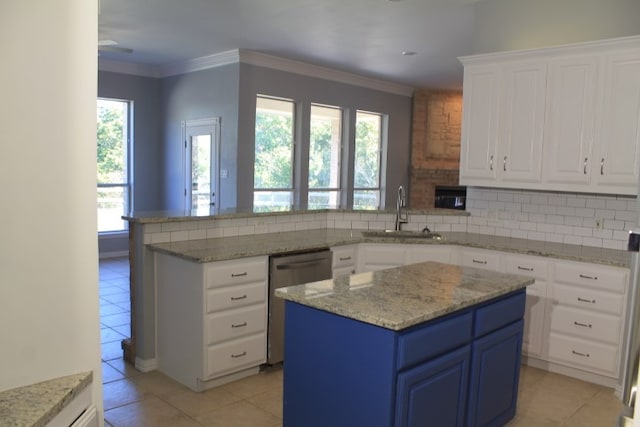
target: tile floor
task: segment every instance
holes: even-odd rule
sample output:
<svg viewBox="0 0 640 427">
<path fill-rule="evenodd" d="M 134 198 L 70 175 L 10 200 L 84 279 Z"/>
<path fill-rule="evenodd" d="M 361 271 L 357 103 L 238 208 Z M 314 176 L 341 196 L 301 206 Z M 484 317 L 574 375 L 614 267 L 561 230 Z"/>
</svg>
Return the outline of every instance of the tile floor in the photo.
<svg viewBox="0 0 640 427">
<path fill-rule="evenodd" d="M 130 320 L 128 262 L 126 258 L 100 260 L 100 297 L 105 420 L 105 426 L 122 427 L 280 427 L 282 423 L 282 369 L 275 369 L 201 393 L 195 393 L 159 372 L 141 373 L 123 360 L 119 341 L 129 334 Z M 512 427 L 542 427 L 561 426 L 584 427 L 615 427 L 622 406 L 610 389 L 537 369 L 523 366 L 521 373 L 519 402 L 517 415 L 507 426 Z"/>
</svg>

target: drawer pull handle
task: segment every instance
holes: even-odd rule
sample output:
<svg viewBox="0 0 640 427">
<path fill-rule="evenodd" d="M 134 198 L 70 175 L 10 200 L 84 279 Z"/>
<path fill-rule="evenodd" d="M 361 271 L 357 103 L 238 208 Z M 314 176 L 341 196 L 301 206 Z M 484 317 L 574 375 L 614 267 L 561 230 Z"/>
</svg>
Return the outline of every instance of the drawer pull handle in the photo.
<svg viewBox="0 0 640 427">
<path fill-rule="evenodd" d="M 580 302 L 582 302 L 594 304 L 596 303 L 596 300 L 592 299 L 584 299 L 580 297 L 577 297 L 577 300 Z"/>
<path fill-rule="evenodd" d="M 517 268 L 520 270 L 532 272 L 534 269 L 535 268 L 531 268 L 518 266 Z"/>
<path fill-rule="evenodd" d="M 245 350 L 244 352 L 237 354 L 231 354 L 231 358 L 238 358 L 243 357 L 247 355 L 247 353 Z"/>
<path fill-rule="evenodd" d="M 597 276 L 591 276 L 580 274 L 579 273 L 579 277 L 584 279 L 597 280 L 598 280 Z"/>
<path fill-rule="evenodd" d="M 574 320 L 574 325 L 582 327 L 585 327 L 592 328 L 592 324 L 587 324 L 575 321 Z"/>
<path fill-rule="evenodd" d="M 231 276 L 232 278 L 241 277 L 247 276 L 247 272 L 242 272 L 244 273 L 236 273 L 238 274 L 232 273 Z"/>
<path fill-rule="evenodd" d="M 339 260 L 342 261 L 346 261 L 351 260 L 351 256 L 347 256 L 349 257 L 339 257 Z"/>
<path fill-rule="evenodd" d="M 239 328 L 247 326 L 247 322 L 244 322 L 240 324 L 232 324 L 231 327 L 234 328 Z"/>
<path fill-rule="evenodd" d="M 572 354 L 577 355 L 583 357 L 589 358 L 591 356 L 587 353 L 584 353 L 578 352 L 574 350 L 572 350 Z"/>
<path fill-rule="evenodd" d="M 486 259 L 485 261 L 481 260 L 472 259 L 472 261 L 473 263 L 486 265 L 487 263 Z"/>
<path fill-rule="evenodd" d="M 242 300 L 247 298 L 247 294 L 243 295 L 239 297 L 230 297 L 231 301 L 235 301 Z"/>
</svg>

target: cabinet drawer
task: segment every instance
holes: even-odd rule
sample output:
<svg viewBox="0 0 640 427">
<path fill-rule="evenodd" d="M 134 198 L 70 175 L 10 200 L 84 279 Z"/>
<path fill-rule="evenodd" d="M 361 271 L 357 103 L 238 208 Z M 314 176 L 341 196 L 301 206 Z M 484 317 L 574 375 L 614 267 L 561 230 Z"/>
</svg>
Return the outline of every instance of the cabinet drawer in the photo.
<svg viewBox="0 0 640 427">
<path fill-rule="evenodd" d="M 562 305 L 570 306 L 580 308 L 587 310 L 593 310 L 612 314 L 620 316 L 625 310 L 624 295 L 615 293 L 605 292 L 585 287 L 577 287 L 558 284 L 553 286 L 553 297 L 556 302 Z"/>
<path fill-rule="evenodd" d="M 590 287 L 612 292 L 625 293 L 627 285 L 627 275 L 626 271 L 587 264 L 556 263 L 555 268 L 555 281 L 563 283 Z"/>
<path fill-rule="evenodd" d="M 474 337 L 479 337 L 523 318 L 527 293 L 523 290 L 516 294 L 477 309 L 475 316 L 475 324 Z"/>
<path fill-rule="evenodd" d="M 335 268 L 334 268 L 332 272 L 332 276 L 334 279 L 337 278 L 345 276 L 349 276 L 355 274 L 355 267 L 353 266 L 345 266 L 347 267 Z"/>
<path fill-rule="evenodd" d="M 481 268 L 490 270 L 499 271 L 500 267 L 500 254 L 495 253 L 491 253 L 480 251 L 476 251 L 464 250 L 461 257 L 461 265 L 463 266 Z"/>
<path fill-rule="evenodd" d="M 427 326 L 408 332 L 400 336 L 398 342 L 398 369 L 400 370 L 418 363 L 429 359 L 467 343 L 471 340 L 472 324 L 472 315 L 471 312 L 435 323 L 431 323 Z"/>
<path fill-rule="evenodd" d="M 347 266 L 351 266 L 355 264 L 356 260 L 356 252 L 354 246 L 349 246 L 347 247 L 340 247 L 332 249 L 332 266 L 334 269 Z"/>
<path fill-rule="evenodd" d="M 509 255 L 505 257 L 505 272 L 511 274 L 516 274 L 535 278 L 537 279 L 546 281 L 547 275 L 547 268 L 548 262 L 540 259 L 518 256 L 513 256 Z"/>
<path fill-rule="evenodd" d="M 206 266 L 206 288 L 230 286 L 238 284 L 248 283 L 262 281 L 266 281 L 267 273 L 266 261 L 262 259 L 254 261 L 243 260 L 236 262 L 232 261 L 228 262 L 215 263 Z"/>
<path fill-rule="evenodd" d="M 572 367 L 584 368 L 591 371 L 614 377 L 617 375 L 617 360 L 618 356 L 617 347 L 595 342 L 591 342 L 577 338 L 569 337 L 558 334 L 551 333 L 549 341 L 549 359 Z"/>
<path fill-rule="evenodd" d="M 266 362 L 266 344 L 265 333 L 252 336 L 217 345 L 209 346 L 206 350 L 206 379 L 245 367 L 255 366 L 260 364 Z"/>
<path fill-rule="evenodd" d="M 207 315 L 206 320 L 207 324 L 206 337 L 208 345 L 264 331 L 265 329 L 265 304 L 260 304 L 256 306 L 246 307 L 230 311 L 226 311 Z"/>
<path fill-rule="evenodd" d="M 231 287 L 210 289 L 206 291 L 206 309 L 207 313 L 255 304 L 265 301 L 266 293 L 266 284 L 262 282 L 243 285 L 239 285 Z"/>
<path fill-rule="evenodd" d="M 618 345 L 621 322 L 619 317 L 563 306 L 557 305 L 553 307 L 551 318 L 551 329 L 554 331 L 578 336 L 586 339 L 606 342 L 614 345 Z"/>
</svg>

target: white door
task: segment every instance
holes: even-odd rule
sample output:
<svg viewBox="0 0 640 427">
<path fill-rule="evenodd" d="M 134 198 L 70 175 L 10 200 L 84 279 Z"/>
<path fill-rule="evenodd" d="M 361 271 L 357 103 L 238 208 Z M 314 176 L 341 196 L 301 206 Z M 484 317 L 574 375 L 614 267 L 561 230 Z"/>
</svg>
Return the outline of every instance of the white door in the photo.
<svg viewBox="0 0 640 427">
<path fill-rule="evenodd" d="M 211 118 L 210 119 L 190 120 L 182 123 L 184 144 L 184 165 L 185 175 L 184 179 L 185 185 L 184 191 L 185 203 L 185 210 L 195 214 L 203 215 L 216 213 L 218 209 L 219 185 L 218 181 L 219 147 L 219 118 Z"/>
<path fill-rule="evenodd" d="M 545 105 L 546 83 L 546 62 L 532 61 L 522 63 L 518 62 L 507 66 L 503 69 L 502 114 L 502 121 L 499 125 L 498 160 L 498 179 L 508 182 L 540 182 Z"/>
<path fill-rule="evenodd" d="M 552 60 L 550 64 L 547 115 L 545 122 L 545 154 L 543 182 L 588 185 L 590 181 L 592 162 L 591 153 L 594 134 L 596 95 L 598 63 L 596 56 L 583 56 Z"/>
<path fill-rule="evenodd" d="M 460 183 L 473 185 L 483 181 L 491 182 L 495 180 L 498 159 L 496 153 L 498 114 L 498 100 L 500 77 L 499 65 L 490 66 L 465 66 L 463 96 L 463 116 L 461 150 Z"/>
<path fill-rule="evenodd" d="M 599 156 L 594 159 L 597 163 L 594 168 L 594 178 L 599 188 L 605 187 L 611 191 L 620 194 L 637 194 L 638 173 L 640 156 L 640 52 L 636 51 L 631 54 L 610 55 L 606 59 L 604 74 L 604 89 L 602 107 L 602 122 L 597 133 L 598 149 Z"/>
</svg>

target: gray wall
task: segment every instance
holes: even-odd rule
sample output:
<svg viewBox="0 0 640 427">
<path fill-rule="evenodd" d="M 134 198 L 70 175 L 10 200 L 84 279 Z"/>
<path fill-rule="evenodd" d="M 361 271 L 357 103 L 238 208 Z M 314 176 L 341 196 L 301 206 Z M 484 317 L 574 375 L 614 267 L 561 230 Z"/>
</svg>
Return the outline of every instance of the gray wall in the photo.
<svg viewBox="0 0 640 427">
<path fill-rule="evenodd" d="M 473 50 L 475 54 L 510 50 L 533 48 L 634 35 L 640 34 L 640 1 L 636 0 L 484 0 L 475 4 L 476 12 Z"/>
<path fill-rule="evenodd" d="M 220 147 L 220 169 L 228 170 L 228 178 L 220 180 L 220 191 L 219 198 L 220 208 L 236 207 L 237 148 L 239 75 L 237 63 L 224 66 L 166 78 L 162 80 L 162 102 L 164 126 L 164 142 L 163 151 L 164 155 L 162 167 L 165 192 L 163 202 L 163 209 L 180 210 L 184 209 L 184 180 L 183 147 L 181 128 L 181 121 L 213 117 L 220 117 L 221 142 Z"/>
<path fill-rule="evenodd" d="M 396 188 L 401 184 L 407 187 L 409 180 L 412 104 L 412 97 L 394 94 L 307 76 L 246 64 L 240 64 L 240 103 L 239 107 L 240 123 L 238 134 L 238 162 L 239 166 L 238 187 L 238 208 L 250 207 L 252 203 L 255 124 L 255 100 L 257 94 L 289 98 L 307 105 L 315 103 L 345 107 L 355 116 L 356 109 L 389 114 L 386 187 L 391 191 L 387 191 L 386 206 L 395 206 Z M 301 140 L 308 140 L 308 128 L 303 127 Z"/>
<path fill-rule="evenodd" d="M 102 71 L 98 71 L 98 97 L 115 98 L 134 101 L 134 117 L 133 190 L 134 210 L 139 211 L 159 210 L 163 208 L 163 197 L 164 189 L 162 185 L 161 151 L 162 143 L 161 133 L 160 84 L 160 79 Z"/>
</svg>

